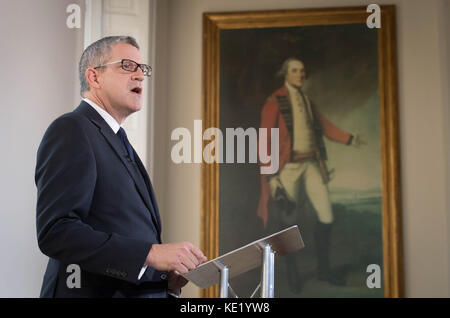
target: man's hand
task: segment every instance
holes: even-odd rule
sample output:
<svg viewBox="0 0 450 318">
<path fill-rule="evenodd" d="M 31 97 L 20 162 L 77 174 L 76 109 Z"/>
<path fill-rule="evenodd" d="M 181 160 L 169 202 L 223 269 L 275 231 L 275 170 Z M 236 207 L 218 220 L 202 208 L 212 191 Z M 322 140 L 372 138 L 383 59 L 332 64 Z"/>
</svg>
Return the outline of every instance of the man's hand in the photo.
<svg viewBox="0 0 450 318">
<path fill-rule="evenodd" d="M 194 269 L 199 265 L 207 260 L 207 259 L 201 251 L 192 244 L 188 242 L 182 242 L 184 243 L 154 244 L 153 244 L 146 259 L 145 265 L 149 266 L 162 271 L 176 271 L 182 274 L 186 273 L 190 270 Z"/>
<path fill-rule="evenodd" d="M 277 189 L 281 188 L 282 189 L 283 187 L 280 180 L 279 176 L 274 176 L 270 178 L 269 183 L 271 195 L 274 199 L 277 191 Z"/>
<path fill-rule="evenodd" d="M 362 138 L 360 134 L 357 134 L 353 135 L 354 139 L 353 137 L 352 145 L 356 148 L 361 148 L 359 147 L 363 146 L 367 145 L 367 142 Z"/>
</svg>

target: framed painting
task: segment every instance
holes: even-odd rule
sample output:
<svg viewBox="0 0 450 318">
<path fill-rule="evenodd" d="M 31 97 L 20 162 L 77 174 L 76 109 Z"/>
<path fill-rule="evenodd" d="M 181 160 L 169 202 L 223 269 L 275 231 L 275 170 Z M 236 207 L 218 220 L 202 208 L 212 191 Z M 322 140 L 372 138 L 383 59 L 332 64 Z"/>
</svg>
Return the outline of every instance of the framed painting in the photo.
<svg viewBox="0 0 450 318">
<path fill-rule="evenodd" d="M 275 297 L 403 297 L 403 279 L 401 217 L 400 160 L 398 137 L 397 75 L 395 21 L 395 6 L 380 6 L 380 27 L 369 28 L 367 22 L 370 14 L 365 7 L 247 12 L 203 13 L 203 124 L 205 128 L 219 129 L 224 135 L 204 136 L 203 146 L 211 150 L 212 139 L 227 146 L 214 148 L 210 155 L 215 158 L 202 165 L 202 247 L 209 260 L 262 237 L 293 225 L 298 225 L 306 248 L 275 260 Z M 248 297 L 259 283 L 260 273 L 258 269 L 231 280 L 230 285 L 239 296 Z M 217 286 L 202 291 L 202 297 L 218 297 Z M 257 160 L 252 149 L 257 150 Z"/>
</svg>

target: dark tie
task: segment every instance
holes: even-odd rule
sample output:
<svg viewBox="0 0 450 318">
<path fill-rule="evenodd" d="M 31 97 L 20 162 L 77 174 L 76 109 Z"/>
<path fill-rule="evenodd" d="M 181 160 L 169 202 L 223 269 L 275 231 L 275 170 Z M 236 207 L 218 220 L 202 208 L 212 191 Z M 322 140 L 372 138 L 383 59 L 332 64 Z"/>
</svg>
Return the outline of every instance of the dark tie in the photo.
<svg viewBox="0 0 450 318">
<path fill-rule="evenodd" d="M 134 162 L 135 161 L 134 156 L 133 149 L 128 139 L 125 131 L 121 126 L 117 133 L 117 135 L 122 141 L 128 153 L 129 158 Z"/>
<path fill-rule="evenodd" d="M 139 188 L 143 189 L 147 189 L 148 191 L 143 191 L 143 195 L 145 196 L 147 201 L 152 205 L 152 200 L 150 196 L 149 191 L 150 191 L 146 184 L 144 176 L 144 172 L 139 169 L 138 165 L 135 160 L 133 149 L 127 137 L 125 130 L 122 127 L 118 130 L 117 135 L 123 143 L 128 153 L 128 158 L 133 162 L 132 166 L 134 167 L 134 172 L 135 176 L 140 180 L 136 181 Z M 155 212 L 151 209 L 152 218 L 153 218 L 155 226 L 159 226 L 157 220 Z"/>
</svg>

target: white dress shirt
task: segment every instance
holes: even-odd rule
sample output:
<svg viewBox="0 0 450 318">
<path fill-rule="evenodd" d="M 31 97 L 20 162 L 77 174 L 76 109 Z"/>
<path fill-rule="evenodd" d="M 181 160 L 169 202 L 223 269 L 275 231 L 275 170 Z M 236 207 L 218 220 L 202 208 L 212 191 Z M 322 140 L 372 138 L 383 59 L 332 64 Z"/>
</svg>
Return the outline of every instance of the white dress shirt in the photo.
<svg viewBox="0 0 450 318">
<path fill-rule="evenodd" d="M 105 110 L 92 101 L 87 98 L 82 99 L 95 109 L 111 128 L 114 132 L 116 135 L 121 126 L 106 110 Z M 145 271 L 147 267 L 148 266 L 144 265 L 141 270 L 138 277 L 138 280 L 140 280 L 145 272 Z"/>
</svg>

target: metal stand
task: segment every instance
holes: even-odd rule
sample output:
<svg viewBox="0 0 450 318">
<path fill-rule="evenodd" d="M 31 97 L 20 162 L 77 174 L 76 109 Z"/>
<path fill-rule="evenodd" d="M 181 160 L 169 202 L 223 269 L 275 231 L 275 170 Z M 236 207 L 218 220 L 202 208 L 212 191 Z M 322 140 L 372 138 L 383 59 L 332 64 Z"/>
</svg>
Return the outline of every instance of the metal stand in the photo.
<svg viewBox="0 0 450 318">
<path fill-rule="evenodd" d="M 219 297 L 222 298 L 228 298 L 228 289 L 229 285 L 228 281 L 229 277 L 229 268 L 225 265 L 220 262 L 221 261 L 216 261 L 215 263 L 218 268 L 220 273 L 219 292 Z"/>
<path fill-rule="evenodd" d="M 274 275 L 275 269 L 274 265 L 275 261 L 275 252 L 272 250 L 271 245 L 265 242 L 260 242 L 259 246 L 262 252 L 262 261 L 261 280 L 251 297 L 251 299 L 260 287 L 260 292 L 261 298 L 274 298 Z M 229 278 L 229 268 L 223 264 L 219 261 L 214 261 L 220 273 L 219 292 L 219 298 L 228 298 L 228 290 L 234 296 L 232 297 L 238 298 L 229 284 L 228 280 Z"/>
<path fill-rule="evenodd" d="M 297 251 L 304 247 L 304 244 L 297 226 L 293 226 L 286 229 L 246 245 L 214 259 L 199 266 L 196 269 L 182 275 L 186 278 L 201 288 L 207 288 L 215 284 L 219 284 L 219 298 L 238 297 L 229 284 L 228 280 L 261 266 L 261 280 L 251 296 L 252 299 L 260 289 L 260 298 L 274 298 L 275 252 L 278 257 Z"/>
<path fill-rule="evenodd" d="M 271 245 L 263 241 L 260 245 L 263 251 L 262 256 L 262 262 L 261 285 L 261 298 L 274 298 L 274 252 L 271 247 Z"/>
</svg>

